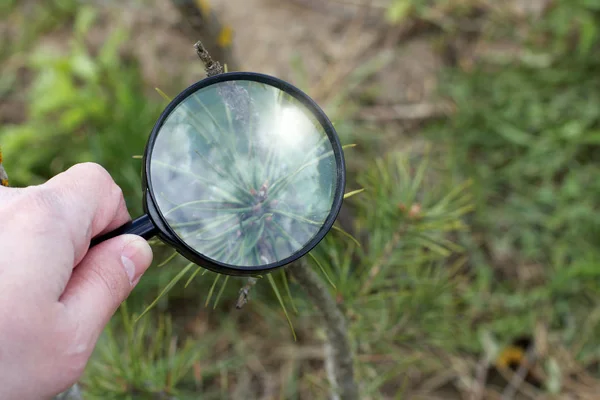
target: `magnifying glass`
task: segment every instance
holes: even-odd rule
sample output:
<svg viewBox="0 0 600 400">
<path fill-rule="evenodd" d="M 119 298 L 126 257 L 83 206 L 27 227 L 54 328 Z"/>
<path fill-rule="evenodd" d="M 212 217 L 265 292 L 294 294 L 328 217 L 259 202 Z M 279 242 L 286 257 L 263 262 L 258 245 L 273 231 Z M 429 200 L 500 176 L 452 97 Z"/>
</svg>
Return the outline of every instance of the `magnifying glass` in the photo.
<svg viewBox="0 0 600 400">
<path fill-rule="evenodd" d="M 285 81 L 263 74 L 243 72 L 232 72 L 209 77 L 188 87 L 169 104 L 154 126 L 144 152 L 142 177 L 144 200 L 144 215 L 103 236 L 93 239 L 92 246 L 120 234 L 135 234 L 148 239 L 156 236 L 191 261 L 212 271 L 230 275 L 254 275 L 274 270 L 297 260 L 316 246 L 330 230 L 341 208 L 345 184 L 345 163 L 341 144 L 332 124 L 318 105 L 302 91 Z"/>
</svg>

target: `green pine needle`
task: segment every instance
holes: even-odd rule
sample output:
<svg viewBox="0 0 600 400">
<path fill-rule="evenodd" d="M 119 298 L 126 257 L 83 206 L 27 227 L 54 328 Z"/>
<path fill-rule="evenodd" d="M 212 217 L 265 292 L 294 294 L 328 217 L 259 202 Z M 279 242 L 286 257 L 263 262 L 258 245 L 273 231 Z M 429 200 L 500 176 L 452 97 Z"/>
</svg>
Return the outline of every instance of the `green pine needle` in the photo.
<svg viewBox="0 0 600 400">
<path fill-rule="evenodd" d="M 161 292 L 157 298 L 145 309 L 139 317 L 133 322 L 136 323 L 148 312 L 153 308 L 162 297 L 164 295 L 192 268 L 196 264 L 192 263 L 189 263 L 169 282 Z"/>
<path fill-rule="evenodd" d="M 192 274 L 186 283 L 184 287 L 186 289 L 193 280 L 202 268 L 200 267 L 198 267 Z"/>
<path fill-rule="evenodd" d="M 167 94 L 160 89 L 159 88 L 155 88 L 155 89 L 161 96 L 162 97 L 169 102 L 173 101 L 172 100 Z"/>
<path fill-rule="evenodd" d="M 226 286 L 228 282 L 229 278 L 229 276 L 226 276 L 224 281 L 218 293 L 214 303 L 213 309 L 216 309 L 217 305 Z"/>
<path fill-rule="evenodd" d="M 298 314 L 298 310 L 297 309 L 292 295 L 290 290 L 288 281 L 287 276 L 284 270 L 282 270 L 281 273 L 284 286 L 285 289 L 288 297 L 292 306 L 293 311 L 297 314 Z"/>
<path fill-rule="evenodd" d="M 215 278 L 212 285 L 210 289 L 205 303 L 205 307 L 208 307 L 208 305 L 211 299 L 215 288 L 218 281 L 220 280 L 221 274 L 216 274 Z"/>
<path fill-rule="evenodd" d="M 320 262 L 318 260 L 310 251 L 308 254 L 310 256 L 320 269 L 321 271 L 325 276 L 327 280 L 335 290 L 336 288 L 337 290 L 336 286 L 331 279 Z"/>
<path fill-rule="evenodd" d="M 353 196 L 363 192 L 366 190 L 363 188 L 361 189 L 356 190 L 346 193 L 345 193 L 343 198 L 346 199 Z"/>
<path fill-rule="evenodd" d="M 295 342 L 297 339 L 296 334 L 291 320 L 289 316 L 283 300 L 280 293 L 278 289 L 275 281 L 272 275 L 268 273 L 267 277 L 282 308 L 292 332 Z"/>
<path fill-rule="evenodd" d="M 171 255 L 165 260 L 157 266 L 158 268 L 162 267 L 167 264 L 171 261 L 176 257 L 178 253 L 177 252 L 173 252 L 173 254 Z"/>
<path fill-rule="evenodd" d="M 335 225 L 332 228 L 350 239 L 360 248 L 362 248 L 361 244 L 360 244 L 356 238 L 341 228 Z"/>
</svg>

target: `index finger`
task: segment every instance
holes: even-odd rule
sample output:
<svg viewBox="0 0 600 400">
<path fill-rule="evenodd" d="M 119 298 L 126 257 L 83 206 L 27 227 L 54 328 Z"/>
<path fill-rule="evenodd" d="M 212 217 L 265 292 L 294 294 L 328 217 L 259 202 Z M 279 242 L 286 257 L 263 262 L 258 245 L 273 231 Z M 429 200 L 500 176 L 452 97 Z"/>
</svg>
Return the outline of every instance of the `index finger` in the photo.
<svg viewBox="0 0 600 400">
<path fill-rule="evenodd" d="M 92 238 L 117 228 L 130 220 L 121 188 L 116 184 L 108 172 L 102 167 L 95 163 L 81 163 L 54 177 L 44 184 L 48 188 L 56 192 L 58 201 L 63 212 L 63 221 L 67 226 L 71 241 L 74 245 L 75 257 L 75 264 L 79 263 L 86 253 Z"/>
</svg>

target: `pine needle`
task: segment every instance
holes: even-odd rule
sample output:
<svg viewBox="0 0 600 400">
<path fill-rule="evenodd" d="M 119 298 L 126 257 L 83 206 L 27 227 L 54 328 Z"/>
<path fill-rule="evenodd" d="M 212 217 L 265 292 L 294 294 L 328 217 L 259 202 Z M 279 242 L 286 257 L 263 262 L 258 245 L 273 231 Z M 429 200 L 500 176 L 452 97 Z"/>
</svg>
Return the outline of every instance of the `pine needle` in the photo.
<svg viewBox="0 0 600 400">
<path fill-rule="evenodd" d="M 226 286 L 228 282 L 229 278 L 229 276 L 226 276 L 224 281 L 218 293 L 214 303 L 213 309 L 216 309 L 217 305 Z"/>
<path fill-rule="evenodd" d="M 173 254 L 171 255 L 164 261 L 157 266 L 158 268 L 162 267 L 171 261 L 176 257 L 178 253 L 177 252 L 173 252 Z"/>
<path fill-rule="evenodd" d="M 318 260 L 312 253 L 313 252 L 309 252 L 308 255 L 310 256 L 320 269 L 321 271 L 325 276 L 327 280 L 335 290 L 336 288 L 337 290 L 336 286 L 331 279 L 320 262 Z"/>
<path fill-rule="evenodd" d="M 366 190 L 363 188 L 361 189 L 356 190 L 346 193 L 345 193 L 343 198 L 346 199 L 353 196 L 363 192 Z"/>
<path fill-rule="evenodd" d="M 161 292 L 157 298 L 143 311 L 141 315 L 137 317 L 134 323 L 137 323 L 147 312 L 151 310 L 164 295 L 189 271 L 195 264 L 193 263 L 189 263 L 169 282 Z"/>
<path fill-rule="evenodd" d="M 349 233 L 342 229 L 334 225 L 332 228 L 337 231 L 341 233 L 345 236 L 352 240 L 359 248 L 362 248 L 361 244 L 360 244 L 356 238 Z"/>
<path fill-rule="evenodd" d="M 220 280 L 221 274 L 216 274 L 215 278 L 212 285 L 210 289 L 205 303 L 205 307 L 207 307 L 211 299 L 215 288 L 218 281 Z"/>
<path fill-rule="evenodd" d="M 291 320 L 289 316 L 286 308 L 280 293 L 275 282 L 273 277 L 272 274 L 268 274 L 267 277 L 269 281 L 282 308 L 292 332 L 294 339 L 294 341 L 297 341 L 297 339 L 295 331 Z"/>
<path fill-rule="evenodd" d="M 281 271 L 281 272 L 285 290 L 292 306 L 293 311 L 298 315 L 298 311 L 295 305 L 295 303 L 289 287 L 287 276 L 284 270 Z"/>
<path fill-rule="evenodd" d="M 160 89 L 159 88 L 155 88 L 155 89 L 161 96 L 162 97 L 169 102 L 173 101 L 172 100 L 167 94 Z"/>
<path fill-rule="evenodd" d="M 202 268 L 200 267 L 198 267 L 193 273 L 188 280 L 185 285 L 184 288 L 187 288 L 189 285 L 193 280 Z"/>
</svg>

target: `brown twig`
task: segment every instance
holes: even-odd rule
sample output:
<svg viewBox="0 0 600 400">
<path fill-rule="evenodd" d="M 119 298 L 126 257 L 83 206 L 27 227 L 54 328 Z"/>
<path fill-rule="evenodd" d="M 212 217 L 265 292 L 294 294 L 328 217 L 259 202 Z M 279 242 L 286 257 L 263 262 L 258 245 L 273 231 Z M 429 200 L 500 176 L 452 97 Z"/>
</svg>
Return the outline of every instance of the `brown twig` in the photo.
<svg viewBox="0 0 600 400">
<path fill-rule="evenodd" d="M 238 60 L 235 58 L 233 50 L 233 29 L 227 24 L 222 22 L 215 12 L 210 0 L 171 0 L 171 2 L 178 10 L 184 23 L 181 24 L 181 28 L 187 35 L 197 37 L 203 38 L 204 45 L 209 49 L 212 55 L 223 63 L 227 65 L 228 70 L 237 70 L 239 66 Z"/>
<path fill-rule="evenodd" d="M 345 318 L 325 285 L 318 275 L 304 262 L 299 262 L 289 267 L 290 273 L 306 292 L 310 300 L 318 309 L 326 328 L 327 334 L 327 340 L 325 345 L 326 365 L 329 380 L 332 385 L 332 399 L 357 400 L 359 395 L 354 376 L 353 356 L 348 337 L 348 330 Z"/>
<path fill-rule="evenodd" d="M 247 305 L 247 303 L 249 299 L 249 293 L 252 287 L 256 284 L 257 280 L 257 278 L 251 277 L 249 278 L 248 278 L 247 282 L 240 290 L 238 299 L 236 303 L 236 308 L 239 309 L 243 308 L 246 303 Z"/>
<path fill-rule="evenodd" d="M 195 43 L 194 47 L 200 60 L 204 63 L 207 76 L 212 76 L 220 74 L 224 72 L 223 68 L 218 61 L 214 61 L 209 53 L 202 43 L 199 41 Z"/>
</svg>

